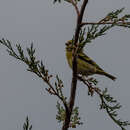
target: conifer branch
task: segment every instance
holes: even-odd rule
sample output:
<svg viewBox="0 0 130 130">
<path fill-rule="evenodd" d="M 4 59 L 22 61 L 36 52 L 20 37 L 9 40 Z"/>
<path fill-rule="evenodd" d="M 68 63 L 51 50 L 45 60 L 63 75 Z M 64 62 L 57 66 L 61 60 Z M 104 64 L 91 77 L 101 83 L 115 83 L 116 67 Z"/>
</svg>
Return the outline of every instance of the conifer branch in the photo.
<svg viewBox="0 0 130 130">
<path fill-rule="evenodd" d="M 113 11 L 109 13 L 102 19 L 98 22 L 83 22 L 81 23 L 81 27 L 83 27 L 85 25 L 108 25 L 117 26 L 126 27 L 130 28 L 130 22 L 127 20 L 130 20 L 130 15 L 128 14 L 125 15 L 121 17 L 118 16 L 123 12 L 124 8 L 120 8 L 122 9 L 119 9 L 115 11 Z"/>
<path fill-rule="evenodd" d="M 104 91 L 100 91 L 102 90 L 96 87 L 94 87 L 98 82 L 94 79 L 93 78 L 87 79 L 83 78 L 85 77 L 79 76 L 78 75 L 78 79 L 84 83 L 88 88 L 88 94 L 92 96 L 94 95 L 94 92 L 96 92 L 100 98 L 101 101 L 100 108 L 101 109 L 107 110 L 106 111 L 108 115 L 114 122 L 115 123 L 123 130 L 127 130 L 126 129 L 125 127 L 130 125 L 130 122 L 121 120 L 122 119 L 118 119 L 117 115 L 118 116 L 117 110 L 118 110 L 122 107 L 113 97 L 108 94 L 107 87 Z"/>
<path fill-rule="evenodd" d="M 7 47 L 7 51 L 9 54 L 11 56 L 23 62 L 28 66 L 27 71 L 29 71 L 35 74 L 45 82 L 48 86 L 48 88 L 46 88 L 46 91 L 50 93 L 49 94 L 57 96 L 62 102 L 67 112 L 69 111 L 68 108 L 67 102 L 66 99 L 68 98 L 64 97 L 62 90 L 64 86 L 63 85 L 62 79 L 61 81 L 58 76 L 57 74 L 56 78 L 56 81 L 54 86 L 51 82 L 51 78 L 54 76 L 50 74 L 49 73 L 48 69 L 44 68 L 46 67 L 44 66 L 42 61 L 36 60 L 35 54 L 35 50 L 33 46 L 33 42 L 30 47 L 31 48 L 26 48 L 26 49 L 28 56 L 25 56 L 24 51 L 21 46 L 22 45 L 18 44 L 15 45 L 16 49 L 16 50 L 12 47 L 12 43 L 8 40 L 2 39 L 1 41 L 0 39 L 0 44 L 1 44 Z"/>
<path fill-rule="evenodd" d="M 117 26 L 121 26 L 128 27 L 129 29 L 130 23 L 130 22 L 125 22 L 121 21 L 123 22 L 115 22 L 117 23 L 113 22 L 108 22 L 102 23 L 96 22 L 98 23 L 94 22 L 85 22 L 81 24 L 81 26 L 88 25 L 108 25 L 106 24 L 111 25 L 113 24 Z"/>
<path fill-rule="evenodd" d="M 27 115 L 25 123 L 23 125 L 23 130 L 32 130 L 32 125 L 30 125 L 30 122 L 28 117 Z"/>
</svg>

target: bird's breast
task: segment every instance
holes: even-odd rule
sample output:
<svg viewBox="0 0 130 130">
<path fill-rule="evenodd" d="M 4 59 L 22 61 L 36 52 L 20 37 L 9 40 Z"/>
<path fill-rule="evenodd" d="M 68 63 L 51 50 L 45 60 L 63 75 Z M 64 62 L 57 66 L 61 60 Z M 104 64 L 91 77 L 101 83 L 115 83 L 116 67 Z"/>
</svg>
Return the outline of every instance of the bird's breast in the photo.
<svg viewBox="0 0 130 130">
<path fill-rule="evenodd" d="M 72 67 L 72 53 L 71 52 L 67 52 L 66 55 L 67 60 L 70 67 L 71 69 Z"/>
</svg>

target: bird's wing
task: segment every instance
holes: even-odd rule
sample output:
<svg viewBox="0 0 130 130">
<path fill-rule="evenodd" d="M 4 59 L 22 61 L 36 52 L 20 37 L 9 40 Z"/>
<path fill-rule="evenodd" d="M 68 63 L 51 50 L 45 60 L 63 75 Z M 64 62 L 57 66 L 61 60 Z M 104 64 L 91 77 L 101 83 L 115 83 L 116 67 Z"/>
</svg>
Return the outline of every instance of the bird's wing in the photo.
<svg viewBox="0 0 130 130">
<path fill-rule="evenodd" d="M 102 70 L 103 70 L 103 69 L 99 67 L 96 63 L 97 62 L 95 62 L 90 58 L 82 52 L 81 51 L 78 55 L 78 58 L 96 67 L 97 69 Z"/>
</svg>

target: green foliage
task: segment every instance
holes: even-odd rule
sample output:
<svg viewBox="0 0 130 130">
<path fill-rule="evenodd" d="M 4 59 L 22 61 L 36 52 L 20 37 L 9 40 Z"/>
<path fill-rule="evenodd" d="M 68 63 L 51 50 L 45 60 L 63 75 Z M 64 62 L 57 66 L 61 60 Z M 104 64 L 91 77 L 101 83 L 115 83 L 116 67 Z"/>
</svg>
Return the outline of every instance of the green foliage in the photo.
<svg viewBox="0 0 130 130">
<path fill-rule="evenodd" d="M 94 40 L 98 37 L 105 35 L 108 30 L 113 27 L 115 26 L 113 25 L 103 25 L 105 26 L 97 25 L 91 25 L 91 26 L 87 28 L 87 32 L 86 33 L 86 28 L 84 28 L 80 30 L 79 41 L 80 45 L 79 46 L 83 48 L 87 43 L 91 43 L 92 41 L 93 40 Z"/>
<path fill-rule="evenodd" d="M 0 39 L 0 43 L 8 48 L 7 49 L 7 50 L 9 54 L 10 55 L 15 58 L 25 63 L 28 67 L 28 69 L 27 70 L 34 73 L 43 80 L 45 81 L 45 83 L 50 87 L 45 89 L 52 95 L 56 95 L 60 100 L 61 98 L 61 100 L 65 106 L 67 106 L 66 103 L 66 99 L 68 98 L 64 97 L 64 96 L 62 92 L 62 88 L 64 87 L 63 84 L 62 80 L 58 77 L 58 74 L 56 77 L 55 88 L 53 86 L 50 81 L 50 80 L 53 76 L 50 74 L 49 73 L 48 68 L 47 70 L 43 64 L 42 60 L 40 61 L 41 60 L 36 60 L 35 54 L 35 50 L 33 46 L 33 42 L 30 47 L 30 48 L 26 47 L 27 56 L 25 56 L 25 53 L 22 48 L 20 44 L 16 44 L 16 46 L 15 44 L 16 50 L 12 47 L 11 42 L 8 40 L 2 39 L 1 41 Z"/>
<path fill-rule="evenodd" d="M 98 83 L 98 82 L 94 77 L 93 79 L 92 77 L 88 79 L 89 84 L 91 84 L 92 86 L 92 84 L 96 86 Z"/>
<path fill-rule="evenodd" d="M 7 50 L 9 54 L 10 55 L 15 58 L 25 63 L 28 67 L 28 69 L 27 70 L 34 73 L 44 81 L 48 86 L 49 87 L 45 89 L 49 92 L 49 94 L 57 96 L 62 102 L 66 110 L 68 109 L 67 103 L 66 99 L 67 99 L 63 94 L 63 90 L 62 90 L 64 86 L 62 80 L 58 77 L 60 76 L 56 75 L 56 80 L 53 87 L 53 85 L 52 85 L 50 80 L 53 76 L 49 74 L 49 71 L 44 67 L 46 66 L 44 66 L 42 61 L 36 60 L 35 54 L 35 50 L 33 46 L 33 44 L 31 44 L 30 48 L 26 48 L 27 56 L 25 56 L 25 53 L 22 48 L 20 44 L 16 44 L 16 46 L 15 44 L 16 50 L 12 47 L 11 42 L 8 40 L 2 39 L 1 41 L 0 39 L 0 43 L 8 48 L 7 49 Z M 29 122 L 28 118 L 26 119 L 27 125 L 28 127 L 28 120 Z M 25 123 L 24 127 L 27 128 Z M 31 130 L 30 128 L 29 130 Z M 62 115 L 61 116 L 62 118 Z"/>
<path fill-rule="evenodd" d="M 30 122 L 28 117 L 27 115 L 25 123 L 23 125 L 23 130 L 32 130 L 32 125 L 30 125 Z"/>
<path fill-rule="evenodd" d="M 119 19 L 118 16 L 121 12 L 122 13 L 125 8 L 120 8 L 122 9 L 118 9 L 115 11 L 113 11 L 107 14 L 105 18 L 106 19 L 101 20 L 104 21 L 116 21 L 114 20 Z"/>
<path fill-rule="evenodd" d="M 126 126 L 130 125 L 130 123 L 128 121 L 124 121 L 120 119 L 116 116 L 118 116 L 117 110 L 119 110 L 122 106 L 116 101 L 118 100 L 116 100 L 111 96 L 108 94 L 107 87 L 102 93 L 102 95 L 100 95 L 101 100 L 100 109 L 105 109 L 110 118 L 123 130 L 126 130 L 125 127 Z"/>
<path fill-rule="evenodd" d="M 79 35 L 79 41 L 80 45 L 78 45 L 82 47 L 82 48 L 88 43 L 90 43 L 97 38 L 101 36 L 106 35 L 107 31 L 116 26 L 118 26 L 130 28 L 130 22 L 126 22 L 130 19 L 130 15 L 128 14 L 125 15 L 121 17 L 119 17 L 120 13 L 122 13 L 124 9 L 124 8 L 121 9 L 108 13 L 103 19 L 96 23 L 86 23 L 87 26 L 88 24 L 87 30 L 86 32 L 86 28 L 81 28 Z M 83 23 L 82 27 L 84 25 Z"/>
<path fill-rule="evenodd" d="M 63 82 L 61 79 L 60 80 L 57 74 L 56 77 L 57 82 L 55 82 L 55 87 L 56 91 L 60 97 L 61 97 L 63 102 L 68 102 L 66 101 L 67 99 L 68 98 L 63 95 L 63 91 L 62 88 L 64 87 Z"/>
<path fill-rule="evenodd" d="M 75 107 L 72 112 L 71 119 L 69 126 L 69 127 L 74 128 L 76 128 L 77 125 L 82 125 L 83 123 L 79 121 L 81 120 L 79 116 L 79 108 L 77 107 Z M 66 114 L 66 111 L 63 106 L 62 107 L 58 101 L 56 106 L 58 111 L 57 112 L 56 119 L 57 119 L 60 124 L 61 122 L 64 123 Z"/>
<path fill-rule="evenodd" d="M 98 23 L 102 23 L 113 22 L 112 25 L 117 26 L 127 27 L 130 28 L 130 23 L 128 21 L 130 18 L 130 14 L 125 14 L 124 16 L 120 17 L 118 16 L 123 12 L 124 8 L 120 8 L 122 9 L 119 9 L 115 11 L 113 11 L 107 14 L 107 16 Z"/>
<path fill-rule="evenodd" d="M 100 98 L 101 101 L 100 108 L 101 109 L 107 110 L 106 111 L 108 115 L 122 130 L 126 130 L 125 127 L 129 125 L 130 125 L 130 123 L 128 121 L 124 121 L 120 119 L 117 117 L 118 115 L 117 111 L 121 108 L 121 105 L 111 96 L 110 95 L 109 93 L 108 95 L 107 87 L 104 91 L 100 91 L 102 90 L 98 88 L 100 87 L 95 87 L 95 84 L 96 86 L 98 82 L 97 80 L 93 78 L 85 79 L 84 77 L 78 76 L 78 79 L 84 83 L 88 88 L 88 95 L 93 96 L 95 92 L 96 93 L 97 93 Z"/>
<path fill-rule="evenodd" d="M 65 110 L 63 106 L 62 107 L 58 101 L 56 106 L 58 111 L 56 117 L 56 118 L 60 124 L 61 121 L 62 122 L 64 122 L 65 118 Z"/>
<path fill-rule="evenodd" d="M 34 73 L 38 76 L 40 77 L 44 77 L 46 79 L 44 80 L 49 80 L 51 77 L 52 76 L 48 74 L 48 71 L 43 64 L 41 60 L 41 63 L 38 59 L 37 61 L 35 55 L 35 50 L 33 46 L 33 42 L 30 47 L 31 48 L 26 48 L 26 49 L 28 56 L 25 56 L 25 53 L 22 48 L 20 44 L 16 44 L 16 46 L 15 44 L 16 50 L 12 47 L 11 42 L 8 40 L 2 39 L 1 41 L 0 39 L 0 43 L 8 48 L 7 49 L 7 50 L 9 54 L 10 55 L 15 58 L 23 62 L 28 65 L 28 69 L 27 70 Z"/>
<path fill-rule="evenodd" d="M 77 125 L 82 125 L 84 123 L 80 121 L 81 119 L 79 116 L 79 107 L 75 107 L 72 112 L 71 118 L 70 127 L 75 128 L 76 128 Z"/>
</svg>

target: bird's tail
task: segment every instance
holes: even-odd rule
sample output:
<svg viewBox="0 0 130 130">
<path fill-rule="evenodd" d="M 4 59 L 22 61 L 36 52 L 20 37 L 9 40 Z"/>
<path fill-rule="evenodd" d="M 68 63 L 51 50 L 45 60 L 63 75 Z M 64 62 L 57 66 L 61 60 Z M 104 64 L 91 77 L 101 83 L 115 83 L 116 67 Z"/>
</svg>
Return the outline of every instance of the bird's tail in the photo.
<svg viewBox="0 0 130 130">
<path fill-rule="evenodd" d="M 116 77 L 110 74 L 107 73 L 103 74 L 114 81 L 116 80 Z"/>
<path fill-rule="evenodd" d="M 99 73 L 102 75 L 104 75 L 114 81 L 116 80 L 116 77 L 110 74 L 103 71 Z"/>
</svg>

